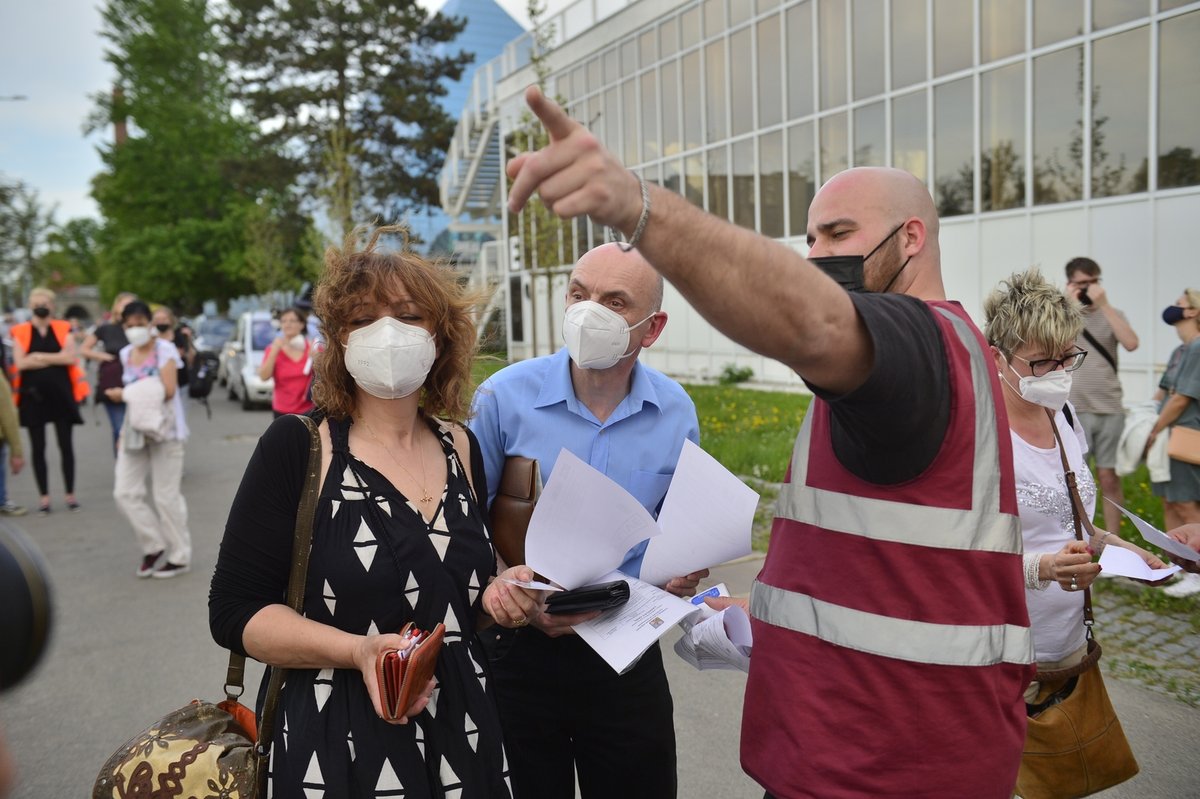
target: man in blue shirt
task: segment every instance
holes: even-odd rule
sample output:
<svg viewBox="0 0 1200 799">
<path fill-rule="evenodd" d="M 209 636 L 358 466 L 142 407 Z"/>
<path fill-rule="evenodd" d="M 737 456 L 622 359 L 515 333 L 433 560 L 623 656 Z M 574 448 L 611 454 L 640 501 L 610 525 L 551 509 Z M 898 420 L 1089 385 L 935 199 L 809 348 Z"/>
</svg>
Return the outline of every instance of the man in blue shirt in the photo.
<svg viewBox="0 0 1200 799">
<path fill-rule="evenodd" d="M 589 252 L 577 263 L 568 285 L 563 332 L 566 348 L 554 354 L 513 364 L 492 376 L 477 390 L 470 427 L 479 439 L 486 468 L 489 504 L 495 496 L 506 456 L 537 458 L 543 479 L 548 480 L 560 450 L 566 448 L 625 488 L 655 515 L 666 493 L 685 439 L 699 440 L 695 406 L 679 384 L 637 361 L 639 352 L 659 339 L 668 317 L 661 309 L 663 280 L 638 252 L 608 243 Z M 516 799 L 573 797 L 576 770 L 583 798 L 616 796 L 660 799 L 676 795 L 676 759 L 672 701 L 657 644 L 628 672 L 619 676 L 574 633 L 570 626 L 598 614 L 568 616 L 539 615 L 523 630 L 485 633 Z M 672 579 L 665 588 L 682 596 L 691 594 L 705 572 Z M 645 542 L 629 551 L 621 571 L 637 576 Z"/>
</svg>

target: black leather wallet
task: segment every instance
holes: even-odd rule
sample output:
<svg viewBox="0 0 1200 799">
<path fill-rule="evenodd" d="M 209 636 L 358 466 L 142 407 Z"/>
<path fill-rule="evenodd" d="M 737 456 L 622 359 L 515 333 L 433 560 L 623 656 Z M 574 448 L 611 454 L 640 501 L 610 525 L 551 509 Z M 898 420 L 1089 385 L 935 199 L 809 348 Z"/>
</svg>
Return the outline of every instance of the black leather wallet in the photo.
<svg viewBox="0 0 1200 799">
<path fill-rule="evenodd" d="M 573 614 L 619 607 L 628 601 L 630 594 L 628 583 L 622 580 L 591 585 L 568 591 L 552 593 L 546 600 L 546 614 Z"/>
</svg>

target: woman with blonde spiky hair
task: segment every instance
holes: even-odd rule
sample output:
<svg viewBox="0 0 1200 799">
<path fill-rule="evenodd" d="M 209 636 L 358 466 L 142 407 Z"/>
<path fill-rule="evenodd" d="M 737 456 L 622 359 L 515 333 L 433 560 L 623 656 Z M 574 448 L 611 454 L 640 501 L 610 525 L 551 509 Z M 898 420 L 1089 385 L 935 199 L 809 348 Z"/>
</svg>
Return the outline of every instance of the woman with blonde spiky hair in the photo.
<svg viewBox="0 0 1200 799">
<path fill-rule="evenodd" d="M 1089 354 L 1074 344 L 1083 322 L 1078 306 L 1034 269 L 1012 275 L 985 299 L 986 335 L 1000 380 L 1011 434 L 1016 489 L 1023 540 L 1027 600 L 1038 672 L 1024 696 L 1031 716 L 1041 705 L 1064 698 L 1073 688 L 1072 678 L 1048 674 L 1082 667 L 1089 652 L 1084 620 L 1085 591 L 1102 569 L 1095 559 L 1106 544 L 1133 550 L 1154 569 L 1164 565 L 1154 554 L 1123 540 L 1114 533 L 1098 529 L 1090 540 L 1076 540 L 1073 508 L 1064 473 L 1063 456 L 1076 477 L 1078 492 L 1089 519 L 1095 516 L 1096 484 L 1084 460 L 1088 444 L 1068 400 L 1072 374 Z M 1028 779 L 1023 762 L 1021 779 Z M 1018 793 L 1027 794 L 1018 780 Z"/>
</svg>

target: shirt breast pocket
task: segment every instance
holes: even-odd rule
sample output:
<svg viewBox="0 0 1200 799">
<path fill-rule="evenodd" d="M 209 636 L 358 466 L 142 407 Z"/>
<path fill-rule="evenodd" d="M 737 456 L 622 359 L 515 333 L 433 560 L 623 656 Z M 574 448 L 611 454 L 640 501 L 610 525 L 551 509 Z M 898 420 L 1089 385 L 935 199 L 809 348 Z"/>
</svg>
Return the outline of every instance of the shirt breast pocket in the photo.
<svg viewBox="0 0 1200 799">
<path fill-rule="evenodd" d="M 670 485 L 673 475 L 641 470 L 633 470 L 631 474 L 629 491 L 650 513 L 656 513 Z"/>
</svg>

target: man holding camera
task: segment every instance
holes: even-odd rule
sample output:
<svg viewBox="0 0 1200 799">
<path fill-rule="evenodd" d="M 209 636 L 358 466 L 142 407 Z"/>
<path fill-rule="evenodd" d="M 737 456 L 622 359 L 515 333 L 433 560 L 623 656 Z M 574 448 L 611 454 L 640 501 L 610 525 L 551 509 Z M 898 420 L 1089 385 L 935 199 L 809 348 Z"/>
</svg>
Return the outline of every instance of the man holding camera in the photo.
<svg viewBox="0 0 1200 799">
<path fill-rule="evenodd" d="M 1086 433 L 1090 453 L 1094 460 L 1098 480 L 1104 496 L 1120 505 L 1124 504 L 1121 482 L 1115 470 L 1117 449 L 1124 427 L 1124 411 L 1122 401 L 1122 388 L 1118 373 L 1118 344 L 1130 353 L 1137 348 L 1139 341 L 1124 313 L 1112 305 L 1101 282 L 1101 269 L 1097 262 L 1087 257 L 1075 257 L 1066 264 L 1067 294 L 1081 302 L 1085 326 L 1075 345 L 1092 353 L 1074 374 L 1070 397 Z M 1120 522 L 1120 517 L 1105 504 L 1101 509 L 1102 527 L 1114 531 Z"/>
</svg>

